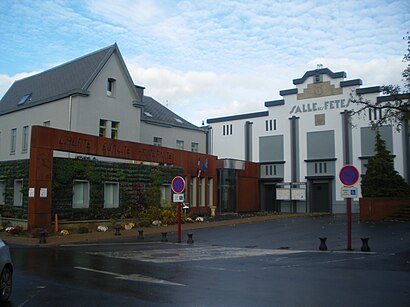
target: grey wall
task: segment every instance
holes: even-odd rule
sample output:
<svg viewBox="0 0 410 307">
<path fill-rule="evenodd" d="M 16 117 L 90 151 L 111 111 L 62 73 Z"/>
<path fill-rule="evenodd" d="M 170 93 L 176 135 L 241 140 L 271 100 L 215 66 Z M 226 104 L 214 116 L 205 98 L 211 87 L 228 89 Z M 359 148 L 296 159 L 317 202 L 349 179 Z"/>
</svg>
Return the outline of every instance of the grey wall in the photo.
<svg viewBox="0 0 410 307">
<path fill-rule="evenodd" d="M 259 138 L 259 151 L 260 159 L 259 157 L 260 162 L 284 161 L 284 139 L 283 135 L 279 135 L 275 136 L 265 136 Z"/>
</svg>

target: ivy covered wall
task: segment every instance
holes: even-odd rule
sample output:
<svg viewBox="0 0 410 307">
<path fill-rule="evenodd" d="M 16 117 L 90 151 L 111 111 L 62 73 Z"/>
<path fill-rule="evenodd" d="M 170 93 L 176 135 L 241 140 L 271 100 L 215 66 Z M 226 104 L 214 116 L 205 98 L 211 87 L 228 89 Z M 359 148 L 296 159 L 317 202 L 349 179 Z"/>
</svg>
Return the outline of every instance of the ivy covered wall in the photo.
<svg viewBox="0 0 410 307">
<path fill-rule="evenodd" d="M 146 206 L 144 191 L 151 186 L 152 174 L 159 175 L 164 184 L 170 184 L 172 178 L 183 173 L 183 169 L 166 166 L 154 166 L 125 163 L 110 163 L 97 160 L 54 158 L 52 192 L 52 217 L 56 212 L 61 220 L 75 220 L 121 218 L 127 218 L 134 217 L 138 211 Z M 28 194 L 28 178 L 29 160 L 0 162 L 0 181 L 5 181 L 5 195 L 6 205 L 0 206 L 0 214 L 5 217 L 27 218 Z M 73 194 L 73 180 L 85 180 L 89 182 L 90 194 L 89 208 L 73 208 L 72 202 Z M 104 208 L 104 185 L 106 181 L 119 183 L 119 208 Z M 23 203 L 22 207 L 13 206 L 14 190 L 14 179 L 23 179 Z"/>
<path fill-rule="evenodd" d="M 28 191 L 28 180 L 29 160 L 16 160 L 12 161 L 0 162 L 0 181 L 4 187 L 4 204 L 0 206 L 0 213 L 2 217 L 9 217 L 25 219 L 27 218 L 28 198 L 27 199 Z M 22 180 L 23 183 L 21 191 L 23 198 L 22 206 L 14 206 L 14 188 L 15 180 Z"/>
</svg>

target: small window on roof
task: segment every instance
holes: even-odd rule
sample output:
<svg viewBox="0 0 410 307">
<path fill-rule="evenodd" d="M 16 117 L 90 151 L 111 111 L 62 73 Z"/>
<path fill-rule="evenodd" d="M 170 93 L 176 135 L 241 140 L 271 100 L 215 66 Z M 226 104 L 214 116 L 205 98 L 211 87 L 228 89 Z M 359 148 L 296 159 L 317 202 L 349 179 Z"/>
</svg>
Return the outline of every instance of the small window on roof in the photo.
<svg viewBox="0 0 410 307">
<path fill-rule="evenodd" d="M 145 115 L 149 117 L 153 117 L 152 114 L 151 114 L 148 112 L 144 112 Z"/>
<path fill-rule="evenodd" d="M 31 93 L 27 94 L 22 97 L 18 103 L 18 105 L 22 105 L 31 97 Z"/>
<path fill-rule="evenodd" d="M 177 122 L 182 124 L 184 122 L 182 120 L 178 118 L 173 118 L 176 120 L 174 121 L 178 121 Z"/>
</svg>

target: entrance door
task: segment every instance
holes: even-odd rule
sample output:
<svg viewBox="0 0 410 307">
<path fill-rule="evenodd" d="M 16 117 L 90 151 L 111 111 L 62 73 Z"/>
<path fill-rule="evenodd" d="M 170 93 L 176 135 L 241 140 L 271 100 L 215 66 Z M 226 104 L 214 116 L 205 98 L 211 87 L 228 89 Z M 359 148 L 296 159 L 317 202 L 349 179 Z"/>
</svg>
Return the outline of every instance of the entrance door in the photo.
<svg viewBox="0 0 410 307">
<path fill-rule="evenodd" d="M 313 185 L 312 202 L 312 212 L 330 212 L 330 186 L 329 182 L 321 183 L 315 183 L 314 181 Z"/>
<path fill-rule="evenodd" d="M 276 203 L 276 185 L 274 184 L 265 184 L 264 187 L 264 194 L 265 210 L 268 211 L 278 211 Z"/>
</svg>

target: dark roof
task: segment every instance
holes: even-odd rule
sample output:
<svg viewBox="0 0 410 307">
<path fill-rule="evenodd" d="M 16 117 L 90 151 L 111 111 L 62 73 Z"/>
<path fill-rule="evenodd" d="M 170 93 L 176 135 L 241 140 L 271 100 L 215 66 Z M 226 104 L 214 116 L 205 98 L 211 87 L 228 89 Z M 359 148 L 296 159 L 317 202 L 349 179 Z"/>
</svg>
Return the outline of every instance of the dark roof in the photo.
<svg viewBox="0 0 410 307">
<path fill-rule="evenodd" d="M 302 78 L 296 79 L 293 80 L 293 84 L 295 84 L 295 85 L 304 83 L 308 77 L 314 76 L 317 74 L 326 74 L 332 78 L 332 79 L 339 78 L 344 78 L 346 77 L 346 73 L 342 71 L 338 72 L 332 72 L 330 69 L 326 68 L 320 68 L 322 69 L 310 70 L 312 71 L 307 71 Z"/>
<path fill-rule="evenodd" d="M 118 46 L 114 44 L 110 46 L 97 51 L 61 65 L 32 76 L 19 80 L 15 81 L 0 101 L 0 115 L 52 101 L 73 95 L 88 95 L 87 89 L 115 50 L 119 53 Z M 17 104 L 26 95 L 31 95 L 24 104 Z"/>
<path fill-rule="evenodd" d="M 260 112 L 251 113 L 236 115 L 223 117 L 217 118 L 208 119 L 207 122 L 208 123 L 214 123 L 230 121 L 238 120 L 249 119 L 257 117 L 264 117 L 269 115 L 269 112 L 267 111 L 262 111 Z"/>
<path fill-rule="evenodd" d="M 194 130 L 199 130 L 204 131 L 204 129 L 194 125 L 189 122 L 183 118 L 173 112 L 151 97 L 147 96 L 143 96 L 143 101 L 142 118 L 141 116 L 142 121 L 153 124 L 167 126 L 172 126 L 177 127 Z"/>
</svg>

